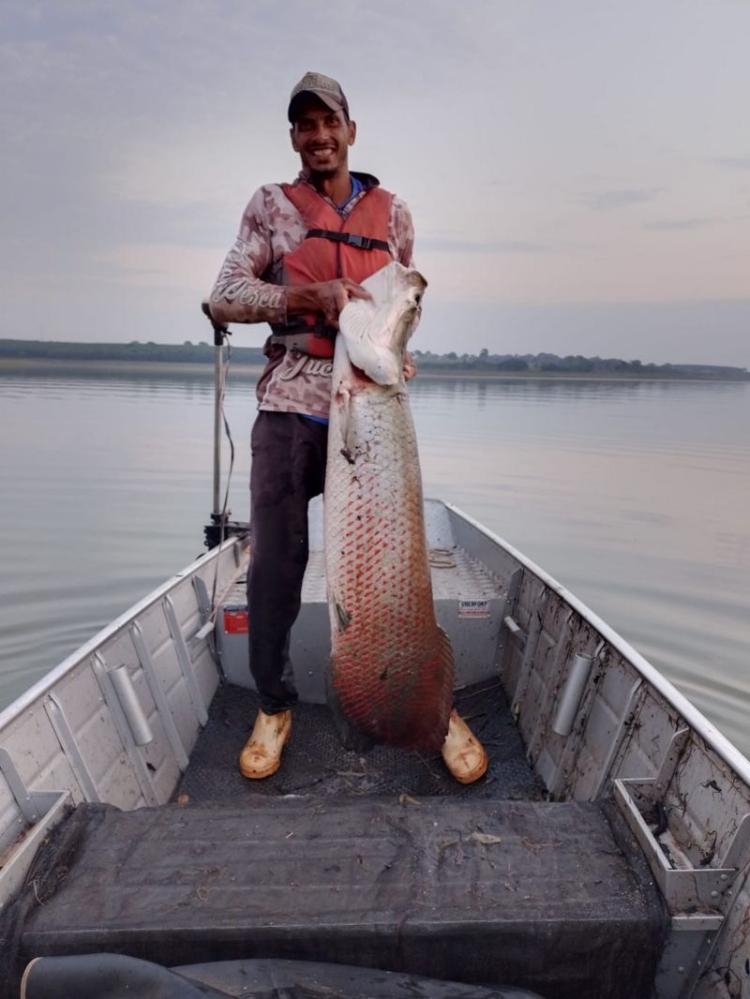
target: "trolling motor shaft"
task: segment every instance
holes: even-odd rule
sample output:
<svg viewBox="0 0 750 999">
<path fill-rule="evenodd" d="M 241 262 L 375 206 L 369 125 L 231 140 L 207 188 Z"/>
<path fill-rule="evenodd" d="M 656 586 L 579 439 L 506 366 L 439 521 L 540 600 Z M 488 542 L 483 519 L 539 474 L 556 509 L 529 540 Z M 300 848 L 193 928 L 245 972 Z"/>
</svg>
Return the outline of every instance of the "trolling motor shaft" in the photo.
<svg viewBox="0 0 750 999">
<path fill-rule="evenodd" d="M 217 323 L 212 316 L 207 302 L 203 301 L 201 308 L 204 314 L 209 320 L 213 328 L 214 356 L 214 402 L 212 510 L 210 516 L 210 523 L 204 527 L 204 536 L 206 547 L 210 549 L 221 543 L 229 534 L 245 534 L 248 525 L 231 522 L 229 518 L 232 512 L 227 509 L 228 487 L 223 502 L 221 496 L 221 432 L 223 423 L 229 437 L 223 410 L 223 403 L 225 383 L 225 347 L 231 332 L 225 324 Z M 230 436 L 230 444 L 233 448 Z"/>
</svg>

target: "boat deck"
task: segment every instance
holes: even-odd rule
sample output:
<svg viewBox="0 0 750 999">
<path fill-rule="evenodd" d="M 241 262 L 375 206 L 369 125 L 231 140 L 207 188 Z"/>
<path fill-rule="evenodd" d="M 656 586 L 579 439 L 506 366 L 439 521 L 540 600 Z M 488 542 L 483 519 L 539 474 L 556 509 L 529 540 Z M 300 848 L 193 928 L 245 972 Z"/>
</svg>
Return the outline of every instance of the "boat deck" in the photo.
<svg viewBox="0 0 750 999">
<path fill-rule="evenodd" d="M 657 893 L 642 862 L 621 850 L 605 809 L 588 803 L 421 798 L 273 796 L 254 794 L 241 805 L 188 804 L 121 812 L 111 806 L 81 805 L 57 834 L 57 858 L 34 882 L 39 902 L 26 921 L 21 938 L 23 956 L 106 952 L 131 954 L 167 965 L 256 957 L 297 959 L 361 965 L 466 982 L 522 985 L 552 999 L 627 999 L 647 996 L 662 943 L 663 919 Z"/>
<path fill-rule="evenodd" d="M 236 771 L 236 754 L 253 720 L 258 701 L 252 691 L 223 684 L 172 804 L 126 812 L 98 803 L 81 805 L 52 833 L 29 883 L 28 914 L 19 933 L 20 956 L 103 952 L 131 954 L 166 965 L 250 958 L 292 959 L 371 967 L 469 983 L 524 986 L 552 999 L 641 999 L 648 994 L 666 925 L 659 897 L 646 864 L 614 811 L 597 803 L 546 801 L 529 765 L 499 684 L 486 682 L 460 692 L 456 704 L 488 747 L 492 762 L 487 777 L 467 788 L 449 778 L 439 758 L 377 747 L 367 754 L 342 750 L 326 706 L 301 704 L 295 711 L 295 729 L 280 773 L 263 782 L 247 782 Z"/>
<path fill-rule="evenodd" d="M 449 776 L 439 754 L 425 754 L 378 746 L 365 753 L 343 749 L 327 706 L 301 703 L 294 709 L 292 737 L 286 749 L 282 768 L 275 776 L 259 782 L 249 782 L 239 774 L 236 764 L 238 753 L 252 726 L 258 706 L 257 695 L 249 689 L 223 684 L 215 695 L 208 722 L 191 755 L 189 767 L 174 797 L 196 803 L 220 802 L 239 805 L 244 801 L 251 802 L 255 795 L 313 794 L 317 797 L 374 795 L 445 796 L 475 799 L 542 800 L 543 787 L 526 758 L 525 752 L 499 681 L 479 683 L 458 693 L 455 705 L 485 745 L 491 759 L 487 775 L 474 786 L 462 786 Z"/>
</svg>

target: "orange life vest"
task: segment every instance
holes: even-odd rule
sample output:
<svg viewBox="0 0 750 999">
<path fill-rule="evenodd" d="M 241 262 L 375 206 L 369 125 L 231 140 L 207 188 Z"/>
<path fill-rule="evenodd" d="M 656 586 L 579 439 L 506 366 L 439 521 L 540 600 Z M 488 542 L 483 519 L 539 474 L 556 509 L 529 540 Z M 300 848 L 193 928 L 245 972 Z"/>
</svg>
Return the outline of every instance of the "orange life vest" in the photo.
<svg viewBox="0 0 750 999">
<path fill-rule="evenodd" d="M 294 185 L 282 185 L 282 190 L 301 215 L 307 228 L 306 236 L 300 246 L 284 257 L 284 284 L 295 285 L 322 282 L 344 277 L 360 283 L 392 260 L 387 241 L 393 195 L 377 186 L 364 193 L 351 212 L 344 218 L 310 185 L 304 183 Z M 320 315 L 308 315 L 292 318 L 286 326 L 273 326 L 274 341 L 316 357 L 329 358 L 333 356 L 335 330 L 326 325 Z"/>
</svg>

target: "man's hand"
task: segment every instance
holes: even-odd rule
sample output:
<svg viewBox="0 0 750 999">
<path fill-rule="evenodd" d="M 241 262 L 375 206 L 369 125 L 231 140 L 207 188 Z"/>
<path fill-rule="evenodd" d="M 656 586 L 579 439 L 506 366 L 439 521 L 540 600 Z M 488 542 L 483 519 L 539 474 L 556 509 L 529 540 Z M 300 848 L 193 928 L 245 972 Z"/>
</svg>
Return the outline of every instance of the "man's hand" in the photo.
<svg viewBox="0 0 750 999">
<path fill-rule="evenodd" d="M 330 281 L 298 286 L 289 286 L 287 294 L 287 313 L 291 315 L 311 312 L 322 313 L 326 322 L 334 328 L 338 328 L 338 318 L 342 310 L 351 299 L 371 300 L 372 296 L 365 288 L 348 278 L 343 278 Z"/>
<path fill-rule="evenodd" d="M 404 379 L 407 381 L 413 379 L 417 373 L 417 367 L 413 356 L 410 352 L 406 351 L 403 358 L 403 368 L 402 368 Z"/>
</svg>

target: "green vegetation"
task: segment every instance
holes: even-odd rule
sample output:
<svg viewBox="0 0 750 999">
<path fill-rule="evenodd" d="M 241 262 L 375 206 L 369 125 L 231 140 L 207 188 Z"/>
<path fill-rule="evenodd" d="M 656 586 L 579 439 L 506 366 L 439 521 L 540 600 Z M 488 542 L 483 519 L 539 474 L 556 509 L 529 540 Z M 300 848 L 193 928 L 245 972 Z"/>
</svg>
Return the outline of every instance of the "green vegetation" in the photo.
<svg viewBox="0 0 750 999">
<path fill-rule="evenodd" d="M 750 374 L 746 368 L 712 365 L 643 363 L 639 360 L 628 361 L 616 358 L 584 357 L 580 355 L 560 356 L 548 353 L 519 355 L 491 354 L 485 347 L 477 355 L 452 352 L 445 354 L 416 350 L 414 354 L 420 371 L 449 374 L 544 376 L 588 375 L 593 377 L 688 378 L 727 380 L 749 380 Z M 151 362 L 209 366 L 213 364 L 214 346 L 208 343 L 159 344 L 154 342 L 94 343 L 0 339 L 0 360 L 38 360 L 72 362 Z M 265 360 L 261 348 L 232 346 L 232 364 L 263 365 Z"/>
<path fill-rule="evenodd" d="M 214 346 L 205 342 L 196 344 L 186 341 L 182 344 L 160 344 L 152 342 L 106 343 L 83 343 L 71 342 L 0 339 L 0 358 L 21 358 L 72 361 L 96 361 L 157 362 L 213 364 Z M 262 348 L 232 347 L 232 357 L 235 362 L 256 365 L 265 363 Z"/>
<path fill-rule="evenodd" d="M 746 368 L 700 364 L 665 364 L 643 363 L 639 360 L 628 361 L 616 358 L 585 357 L 581 355 L 568 355 L 563 357 L 548 353 L 519 355 L 490 354 L 485 347 L 478 355 L 450 353 L 446 354 L 435 354 L 418 350 L 414 352 L 420 370 L 440 370 L 462 372 L 521 374 L 530 375 L 564 375 L 587 374 L 613 377 L 699 378 L 703 379 L 742 380 L 750 379 L 750 373 Z"/>
</svg>

